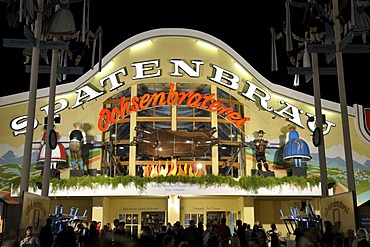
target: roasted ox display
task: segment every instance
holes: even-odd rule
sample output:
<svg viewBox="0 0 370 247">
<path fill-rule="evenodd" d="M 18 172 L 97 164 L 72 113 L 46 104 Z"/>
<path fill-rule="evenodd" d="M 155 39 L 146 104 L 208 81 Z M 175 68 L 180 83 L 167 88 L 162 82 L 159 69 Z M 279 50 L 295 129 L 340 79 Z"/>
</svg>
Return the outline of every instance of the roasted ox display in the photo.
<svg viewBox="0 0 370 247">
<path fill-rule="evenodd" d="M 134 137 L 133 141 L 137 144 L 139 152 L 144 155 L 148 155 L 156 157 L 171 157 L 192 156 L 201 155 L 207 153 L 212 145 L 217 144 L 219 140 L 212 135 L 216 132 L 216 128 L 206 129 L 199 129 L 192 132 L 186 131 L 178 131 L 154 129 L 144 129 L 136 126 L 135 129 L 138 133 L 137 137 Z"/>
</svg>

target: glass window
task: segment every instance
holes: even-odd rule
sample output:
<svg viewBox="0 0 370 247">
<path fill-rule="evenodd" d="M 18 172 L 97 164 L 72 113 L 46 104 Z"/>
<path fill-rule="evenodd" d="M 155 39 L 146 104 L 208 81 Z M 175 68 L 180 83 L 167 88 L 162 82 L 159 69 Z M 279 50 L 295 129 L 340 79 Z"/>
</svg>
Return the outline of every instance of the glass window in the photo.
<svg viewBox="0 0 370 247">
<path fill-rule="evenodd" d="M 129 148 L 130 144 L 119 144 L 119 142 L 116 146 L 116 149 L 115 149 L 117 157 L 117 161 L 128 161 L 129 157 L 128 158 L 129 154 Z"/>
<path fill-rule="evenodd" d="M 128 234 L 130 233 L 135 235 L 138 236 L 139 236 L 139 233 L 138 228 L 139 230 L 138 223 L 138 214 L 120 214 L 119 217 L 120 222 L 125 222 L 125 229 Z"/>
<path fill-rule="evenodd" d="M 151 107 L 144 110 L 142 110 L 138 111 L 138 116 L 141 117 L 170 117 L 171 115 L 170 107 L 168 106 L 160 106 L 162 107 L 157 106 L 155 107 Z"/>
<path fill-rule="evenodd" d="M 202 214 L 185 214 L 184 217 L 184 226 L 185 228 L 189 226 L 190 224 L 190 220 L 194 220 L 194 221 L 196 225 L 200 222 L 203 222 L 204 224 L 204 215 Z"/>
<path fill-rule="evenodd" d="M 130 97 L 131 95 L 131 89 L 130 87 L 124 90 L 119 92 L 118 94 L 118 98 L 122 97 L 122 96 L 126 97 Z"/>
<path fill-rule="evenodd" d="M 220 89 L 217 89 L 217 98 L 219 99 L 221 98 L 228 99 L 230 98 L 229 94 L 225 91 Z"/>
<path fill-rule="evenodd" d="M 192 131 L 193 131 L 193 123 L 191 122 L 178 122 L 177 125 L 177 130 Z"/>
<path fill-rule="evenodd" d="M 152 122 L 138 122 L 137 125 L 138 126 L 144 129 L 147 129 L 154 128 L 154 123 Z"/>
<path fill-rule="evenodd" d="M 155 220 L 158 220 L 160 225 L 166 224 L 165 223 L 165 212 L 142 212 L 141 215 L 141 225 L 143 226 L 149 224 L 153 224 Z"/>
<path fill-rule="evenodd" d="M 199 129 L 211 129 L 212 114 L 207 110 L 200 108 L 186 106 L 186 99 L 181 105 L 177 106 L 175 112 L 169 105 L 158 106 L 158 102 L 168 95 L 170 87 L 170 83 L 153 83 L 151 84 L 137 84 L 137 94 L 139 98 L 148 93 L 151 98 L 147 108 L 138 112 L 136 126 L 130 126 L 130 116 L 125 116 L 125 118 L 110 126 L 107 131 L 102 134 L 102 141 L 109 144 L 114 143 L 113 148 L 109 147 L 110 155 L 102 157 L 110 163 L 112 158 L 127 169 L 129 159 L 130 131 L 137 126 L 146 129 L 161 129 L 170 130 L 174 127 L 178 131 L 186 131 L 190 132 Z M 245 135 L 242 129 L 237 127 L 226 118 L 226 113 L 217 116 L 217 125 L 218 137 L 220 141 L 219 148 L 219 160 L 227 159 L 233 151 L 233 147 L 238 146 L 239 142 L 243 141 Z M 235 97 L 231 96 L 228 92 L 221 89 L 217 89 L 217 100 L 225 107 L 232 111 L 240 113 L 243 118 L 244 107 Z M 209 84 L 176 83 L 176 91 L 186 93 L 192 91 L 196 94 L 211 95 L 211 88 Z M 104 107 L 111 109 L 119 104 L 119 98 L 124 96 L 126 100 L 130 100 L 131 94 L 131 89 L 127 88 L 116 95 L 105 101 Z M 202 161 L 204 164 L 209 166 L 212 155 L 212 149 L 209 149 L 206 154 L 186 157 L 178 157 L 178 160 L 184 161 L 191 160 Z M 136 148 L 136 160 L 142 162 L 137 162 L 136 175 L 142 174 L 145 161 L 154 160 L 149 155 L 140 153 Z M 176 126 L 171 126 L 172 119 L 176 119 Z M 194 101 L 197 99 L 195 94 Z"/>
<path fill-rule="evenodd" d="M 218 138 L 221 140 L 230 140 L 230 134 L 231 136 L 230 129 L 230 124 L 220 123 L 218 125 Z"/>
<path fill-rule="evenodd" d="M 117 139 L 117 140 L 130 139 L 130 125 L 127 121 L 127 123 L 122 123 L 118 124 Z"/>
<path fill-rule="evenodd" d="M 156 107 L 154 108 L 155 110 L 153 114 L 153 116 L 158 117 L 170 117 L 171 115 L 171 108 L 168 106 L 162 106 L 160 107 Z"/>
<path fill-rule="evenodd" d="M 177 111 L 178 116 L 189 117 L 193 115 L 193 107 L 191 107 L 184 105 L 180 105 L 182 106 L 178 106 Z"/>
</svg>

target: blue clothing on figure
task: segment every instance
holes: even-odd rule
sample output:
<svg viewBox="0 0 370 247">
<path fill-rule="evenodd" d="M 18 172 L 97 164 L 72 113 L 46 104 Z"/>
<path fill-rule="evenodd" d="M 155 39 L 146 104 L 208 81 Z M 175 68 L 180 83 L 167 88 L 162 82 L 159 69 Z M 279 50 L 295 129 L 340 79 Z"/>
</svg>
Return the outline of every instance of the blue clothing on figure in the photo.
<svg viewBox="0 0 370 247">
<path fill-rule="evenodd" d="M 302 167 L 302 161 L 308 161 L 312 159 L 308 145 L 304 140 L 299 138 L 299 134 L 298 131 L 294 130 L 290 130 L 289 135 L 289 139 L 285 145 L 283 155 L 283 160 L 285 161 L 294 162 L 296 168 L 297 167 Z"/>
</svg>

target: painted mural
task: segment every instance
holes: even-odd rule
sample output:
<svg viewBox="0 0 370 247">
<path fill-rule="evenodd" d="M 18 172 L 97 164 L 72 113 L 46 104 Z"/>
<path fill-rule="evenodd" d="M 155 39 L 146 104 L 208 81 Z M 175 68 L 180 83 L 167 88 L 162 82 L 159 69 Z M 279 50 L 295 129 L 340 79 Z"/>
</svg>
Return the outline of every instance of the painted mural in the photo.
<svg viewBox="0 0 370 247">
<path fill-rule="evenodd" d="M 307 169 L 307 176 L 320 176 L 318 148 L 313 145 L 312 138 L 315 122 L 311 120 L 315 116 L 314 100 L 311 96 L 278 86 L 267 80 L 255 70 L 230 47 L 221 41 L 209 35 L 192 30 L 172 29 L 161 29 L 143 33 L 123 42 L 113 50 L 103 59 L 101 72 L 96 66 L 74 82 L 57 87 L 57 94 L 55 100 L 55 116 L 62 120 L 54 126 L 59 135 L 58 142 L 64 146 L 68 163 L 63 169 L 71 169 L 70 133 L 74 122 L 82 122 L 87 142 L 82 146 L 83 168 L 88 169 L 102 167 L 102 156 L 101 143 L 108 140 L 104 132 L 111 131 L 110 126 L 119 121 L 130 121 L 131 117 L 148 108 L 145 104 L 145 93 L 135 101 L 135 94 L 145 85 L 163 84 L 162 88 L 148 87 L 153 90 L 148 97 L 165 92 L 166 95 L 178 93 L 187 96 L 186 100 L 175 104 L 169 100 L 153 103 L 149 108 L 156 109 L 175 106 L 179 108 L 185 105 L 196 110 L 202 107 L 211 114 L 215 114 L 234 129 L 238 140 L 243 143 L 245 154 L 245 168 L 249 171 L 256 168 L 255 149 L 252 142 L 258 137 L 258 130 L 264 130 L 264 137 L 269 143 L 265 150 L 266 163 L 269 169 L 275 172 L 276 176 L 286 176 L 286 169 L 295 165 L 283 159 L 285 145 L 287 141 L 287 134 L 292 127 L 297 130 L 310 150 L 310 159 L 303 162 Z M 23 160 L 25 136 L 27 123 L 28 93 L 0 97 L 0 113 L 2 117 L 0 137 L 0 190 L 7 200 L 12 182 L 20 179 Z M 356 105 L 349 108 L 349 120 L 357 198 L 358 206 L 370 199 L 369 181 L 370 169 L 369 146 L 370 142 L 369 127 L 369 109 Z M 326 119 L 324 133 L 327 174 L 338 182 L 341 189 L 337 192 L 345 192 L 347 187 L 347 177 L 340 108 L 338 104 L 322 100 L 322 106 Z M 38 162 L 43 133 L 44 118 L 48 116 L 48 89 L 40 89 L 38 93 L 35 111 L 34 130 L 31 160 L 31 176 L 39 176 L 42 163 Z M 220 112 L 220 105 L 211 105 L 226 92 L 243 105 L 243 114 Z M 123 95 L 128 95 L 129 101 L 123 100 L 106 111 L 103 106 L 110 100 L 116 100 Z M 196 98 L 198 85 L 207 85 L 209 91 Z M 185 86 L 195 85 L 193 94 Z M 138 49 L 133 45 L 146 43 Z"/>
</svg>

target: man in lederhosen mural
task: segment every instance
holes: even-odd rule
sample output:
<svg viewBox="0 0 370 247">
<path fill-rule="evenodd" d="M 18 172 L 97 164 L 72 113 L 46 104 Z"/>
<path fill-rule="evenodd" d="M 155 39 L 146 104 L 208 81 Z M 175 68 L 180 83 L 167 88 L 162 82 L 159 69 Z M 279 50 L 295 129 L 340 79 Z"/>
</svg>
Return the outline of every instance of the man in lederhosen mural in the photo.
<svg viewBox="0 0 370 247">
<path fill-rule="evenodd" d="M 86 144 L 86 134 L 84 130 L 83 129 L 83 124 L 79 122 L 74 122 L 76 123 L 73 123 L 74 130 L 70 131 L 69 136 L 70 142 L 69 149 L 70 147 L 71 163 L 72 170 L 76 170 L 76 162 L 79 167 L 80 170 L 84 169 L 83 168 L 83 162 L 81 150 L 82 146 L 82 144 Z"/>
<path fill-rule="evenodd" d="M 262 164 L 266 171 L 269 171 L 269 167 L 266 160 L 265 152 L 266 148 L 269 144 L 269 142 L 263 138 L 263 137 L 265 133 L 263 130 L 259 130 L 258 133 L 258 138 L 253 141 L 255 146 L 255 152 L 258 170 L 261 171 L 262 171 Z"/>
</svg>

